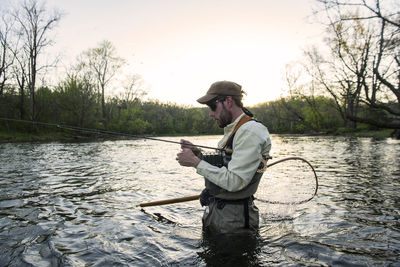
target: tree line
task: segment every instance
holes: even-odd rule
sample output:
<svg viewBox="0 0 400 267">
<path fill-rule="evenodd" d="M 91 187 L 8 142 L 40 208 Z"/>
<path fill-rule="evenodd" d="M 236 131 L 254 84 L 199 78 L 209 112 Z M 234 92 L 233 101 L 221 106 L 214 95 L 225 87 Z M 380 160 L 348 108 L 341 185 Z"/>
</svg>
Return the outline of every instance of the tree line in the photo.
<svg viewBox="0 0 400 267">
<path fill-rule="evenodd" d="M 98 129 L 139 135 L 145 134 L 156 135 L 187 135 L 222 134 L 222 130 L 218 128 L 215 122 L 209 115 L 209 107 L 191 107 L 157 101 L 144 101 L 139 98 L 128 100 L 118 97 L 106 98 L 104 109 L 106 111 L 105 118 L 102 114 L 103 110 L 101 98 L 94 86 L 74 77 L 69 77 L 55 88 L 41 87 L 36 91 L 36 115 L 37 121 L 86 128 Z M 336 108 L 333 100 L 327 97 L 320 96 L 315 99 L 313 105 L 309 105 L 305 99 L 289 97 L 259 104 L 248 108 L 254 113 L 256 118 L 266 125 L 271 133 L 322 133 L 333 132 L 345 124 Z M 9 92 L 0 96 L 0 103 L 3 108 L 0 111 L 0 117 L 20 119 L 30 119 L 21 116 L 20 95 Z M 0 122 L 1 128 L 13 131 L 30 131 L 30 125 L 16 122 Z M 56 129 L 39 127 L 37 131 L 43 130 L 47 131 Z M 24 109 L 29 109 L 29 101 L 23 101 L 25 105 Z"/>
<path fill-rule="evenodd" d="M 120 87 L 123 91 L 118 95 L 107 94 L 118 76 L 121 80 L 125 60 L 119 57 L 113 44 L 107 40 L 100 42 L 96 47 L 87 49 L 78 56 L 75 64 L 69 67 L 63 79 L 55 85 L 38 84 L 37 80 L 46 81 L 46 72 L 57 65 L 57 60 L 45 62 L 46 49 L 53 43 L 50 34 L 62 17 L 60 13 L 46 10 L 45 2 L 41 4 L 36 0 L 25 0 L 20 6 L 1 12 L 0 38 L 0 117 L 55 123 L 87 128 L 102 129 L 134 134 L 178 135 L 193 134 L 220 134 L 221 130 L 208 115 L 208 109 L 183 106 L 144 99 L 146 92 L 138 75 L 129 73 L 123 77 Z M 400 138 L 400 21 L 399 6 L 390 6 L 382 0 L 376 0 L 371 4 L 364 1 L 340 2 L 333 0 L 316 0 L 315 18 L 326 25 L 325 48 L 323 52 L 314 47 L 305 50 L 302 60 L 287 65 L 286 76 L 287 96 L 273 101 L 258 104 L 249 109 L 274 133 L 309 133 L 334 132 L 340 128 L 355 129 L 359 128 L 380 129 L 393 129 L 396 136 Z M 1 129 L 22 131 L 38 131 L 33 126 L 0 122 Z"/>
</svg>

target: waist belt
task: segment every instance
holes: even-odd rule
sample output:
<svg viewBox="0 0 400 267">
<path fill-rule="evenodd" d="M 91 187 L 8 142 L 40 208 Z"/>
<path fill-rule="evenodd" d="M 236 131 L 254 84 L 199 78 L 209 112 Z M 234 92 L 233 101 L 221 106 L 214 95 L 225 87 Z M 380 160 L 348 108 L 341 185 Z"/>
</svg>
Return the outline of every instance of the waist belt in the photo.
<svg viewBox="0 0 400 267">
<path fill-rule="evenodd" d="M 226 204 L 237 205 L 239 205 L 245 203 L 247 204 L 255 198 L 253 196 L 242 199 L 236 199 L 230 200 L 218 198 L 215 197 L 211 199 L 211 202 L 213 202 L 213 201 L 217 203 L 217 208 L 219 209 L 223 209 Z"/>
</svg>

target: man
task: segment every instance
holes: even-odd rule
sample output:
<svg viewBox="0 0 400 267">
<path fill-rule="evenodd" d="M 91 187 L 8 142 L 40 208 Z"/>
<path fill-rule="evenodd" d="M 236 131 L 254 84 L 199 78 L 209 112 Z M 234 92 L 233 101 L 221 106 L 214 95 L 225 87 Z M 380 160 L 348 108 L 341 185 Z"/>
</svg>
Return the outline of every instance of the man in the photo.
<svg viewBox="0 0 400 267">
<path fill-rule="evenodd" d="M 253 201 L 253 195 L 256 191 L 262 174 L 262 168 L 269 156 L 271 142 L 267 128 L 252 118 L 252 114 L 242 106 L 243 91 L 239 84 L 227 81 L 220 81 L 212 84 L 206 94 L 197 101 L 210 107 L 210 115 L 216 122 L 219 127 L 224 128 L 224 135 L 218 144 L 218 148 L 225 148 L 226 152 L 222 154 L 222 164 L 209 164 L 207 157 L 203 157 L 200 150 L 187 140 L 182 140 L 182 151 L 176 155 L 180 165 L 196 168 L 197 172 L 205 178 L 206 189 L 202 193 L 200 199 L 202 205 L 206 207 L 203 217 L 203 228 L 222 233 L 230 233 L 247 232 L 258 228 L 259 220 L 258 210 Z"/>
</svg>

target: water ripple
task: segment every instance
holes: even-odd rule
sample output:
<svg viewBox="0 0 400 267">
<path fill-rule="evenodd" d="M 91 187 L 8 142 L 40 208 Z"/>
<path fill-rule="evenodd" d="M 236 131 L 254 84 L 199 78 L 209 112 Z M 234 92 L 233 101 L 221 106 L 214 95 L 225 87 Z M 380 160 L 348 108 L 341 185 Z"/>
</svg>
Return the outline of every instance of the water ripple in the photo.
<svg viewBox="0 0 400 267">
<path fill-rule="evenodd" d="M 230 264 L 245 266 L 391 266 L 400 263 L 400 198 L 397 193 L 400 183 L 400 142 L 392 139 L 378 140 L 367 138 L 327 137 L 313 137 L 274 135 L 272 155 L 277 159 L 292 156 L 300 156 L 309 160 L 317 171 L 320 185 L 318 195 L 311 201 L 302 205 L 275 205 L 258 203 L 261 213 L 261 226 L 257 235 L 238 239 L 209 236 L 201 230 L 202 209 L 197 201 L 140 210 L 136 204 L 156 200 L 198 194 L 204 185 L 202 179 L 193 169 L 180 167 L 174 159 L 179 147 L 175 145 L 141 140 L 125 140 L 79 143 L 44 143 L 0 144 L 0 156 L 3 160 L 0 170 L 0 266 L 109 266 L 113 265 L 132 266 L 216 266 Z M 214 146 L 219 137 L 184 137 L 200 144 Z M 283 174 L 289 170 L 279 169 Z M 176 141 L 182 137 L 172 137 Z"/>
</svg>

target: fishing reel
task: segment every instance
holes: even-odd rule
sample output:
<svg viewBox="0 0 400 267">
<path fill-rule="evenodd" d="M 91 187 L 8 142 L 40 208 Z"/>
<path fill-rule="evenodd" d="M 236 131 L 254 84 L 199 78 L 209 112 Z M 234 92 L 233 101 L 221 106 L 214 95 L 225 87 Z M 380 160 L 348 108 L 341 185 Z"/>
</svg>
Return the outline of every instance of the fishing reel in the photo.
<svg viewBox="0 0 400 267">
<path fill-rule="evenodd" d="M 213 153 L 201 154 L 200 159 L 201 159 L 207 162 L 212 165 L 220 168 L 224 166 L 228 166 L 228 164 L 231 159 L 232 154 L 232 150 L 228 149 L 227 150 L 223 150 L 216 153 Z M 267 163 L 268 159 L 272 159 L 269 157 L 262 156 L 260 164 L 256 172 L 261 173 L 265 172 L 268 166 Z"/>
<path fill-rule="evenodd" d="M 229 161 L 230 161 L 232 153 L 232 150 L 228 149 L 226 150 L 218 151 L 217 153 L 213 153 L 201 154 L 201 156 L 200 158 L 205 161 L 212 165 L 220 168 L 224 166 L 227 166 Z"/>
<path fill-rule="evenodd" d="M 224 166 L 224 162 L 222 153 L 220 151 L 219 153 L 215 153 L 203 154 L 201 155 L 201 159 L 207 162 L 212 165 L 220 168 L 220 167 Z"/>
</svg>

